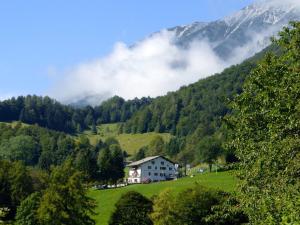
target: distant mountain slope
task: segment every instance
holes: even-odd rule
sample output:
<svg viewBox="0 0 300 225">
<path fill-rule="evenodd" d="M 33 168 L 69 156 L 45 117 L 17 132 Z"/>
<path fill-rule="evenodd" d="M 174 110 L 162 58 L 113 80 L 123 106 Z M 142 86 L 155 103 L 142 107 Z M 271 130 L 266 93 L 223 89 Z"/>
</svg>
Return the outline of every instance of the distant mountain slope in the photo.
<svg viewBox="0 0 300 225">
<path fill-rule="evenodd" d="M 176 35 L 175 42 L 179 45 L 186 46 L 195 41 L 206 41 L 210 43 L 214 50 L 222 59 L 226 60 L 230 57 L 235 57 L 236 52 L 233 50 L 243 50 L 244 56 L 240 55 L 238 57 L 240 58 L 250 56 L 263 49 L 270 44 L 269 40 L 271 36 L 276 34 L 292 20 L 300 20 L 300 5 L 289 1 L 266 0 L 256 2 L 229 16 L 213 22 L 208 23 L 196 22 L 192 24 L 184 26 L 179 26 L 169 29 L 170 31 L 174 31 Z"/>
</svg>

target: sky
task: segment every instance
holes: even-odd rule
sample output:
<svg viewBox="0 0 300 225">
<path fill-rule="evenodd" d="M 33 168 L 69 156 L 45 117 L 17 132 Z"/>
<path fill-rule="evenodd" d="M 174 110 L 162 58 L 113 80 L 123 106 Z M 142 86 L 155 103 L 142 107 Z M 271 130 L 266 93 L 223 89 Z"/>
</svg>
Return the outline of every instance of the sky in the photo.
<svg viewBox="0 0 300 225">
<path fill-rule="evenodd" d="M 0 99 L 18 95 L 32 94 L 43 95 L 53 93 L 53 85 L 62 79 L 60 76 L 64 76 L 62 71 L 72 71 L 74 67 L 108 55 L 113 55 L 120 46 L 119 42 L 129 46 L 151 34 L 162 29 L 184 24 L 189 24 L 195 21 L 211 21 L 222 18 L 236 11 L 253 2 L 252 0 L 158 0 L 145 1 L 135 0 L 97 0 L 63 0 L 42 1 L 38 0 L 16 0 L 12 1 L 1 1 L 0 8 Z M 165 46 L 168 51 L 170 46 Z"/>
</svg>

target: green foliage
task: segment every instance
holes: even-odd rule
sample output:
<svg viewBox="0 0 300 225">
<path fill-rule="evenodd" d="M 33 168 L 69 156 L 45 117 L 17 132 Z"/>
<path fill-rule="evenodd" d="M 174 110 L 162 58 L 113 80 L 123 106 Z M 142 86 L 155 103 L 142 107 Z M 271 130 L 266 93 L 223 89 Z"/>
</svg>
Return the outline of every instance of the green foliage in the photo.
<svg viewBox="0 0 300 225">
<path fill-rule="evenodd" d="M 27 197 L 21 204 L 18 208 L 17 210 L 15 225 L 40 225 L 40 224 L 36 216 L 38 207 L 39 207 L 41 195 L 40 193 L 36 192 Z"/>
<path fill-rule="evenodd" d="M 174 225 L 179 225 L 184 224 L 188 225 L 207 224 L 205 221 L 205 217 L 210 214 L 211 214 L 211 210 L 212 206 L 219 204 L 219 198 L 216 192 L 211 191 L 206 188 L 198 186 L 193 187 L 195 188 L 190 188 L 180 193 L 179 194 L 176 199 L 176 205 L 174 208 L 174 220 L 176 221 Z"/>
<path fill-rule="evenodd" d="M 227 132 L 222 126 L 222 119 L 230 110 L 227 104 L 234 95 L 241 93 L 242 89 L 242 85 L 251 70 L 255 67 L 257 59 L 262 55 L 258 55 L 253 58 L 246 61 L 239 65 L 233 66 L 225 70 L 221 73 L 201 80 L 193 84 L 181 88 L 178 91 L 169 93 L 165 96 L 156 98 L 149 104 L 137 111 L 123 126 L 123 132 L 130 133 L 161 132 L 168 132 L 182 140 L 173 141 L 178 143 L 181 148 L 167 148 L 163 154 L 167 154 L 171 157 L 182 162 L 183 158 L 190 163 L 196 164 L 206 159 L 198 157 L 202 155 L 198 146 L 202 144 L 202 139 L 208 139 L 222 132 L 224 137 Z M 214 146 L 207 146 L 207 149 L 215 149 Z M 209 142 L 213 145 L 216 143 Z"/>
<path fill-rule="evenodd" d="M 116 208 L 110 219 L 109 225 L 152 225 L 152 222 L 148 215 L 152 210 L 152 202 L 148 199 L 142 195 L 140 193 L 131 191 L 132 192 L 128 192 L 122 196 L 116 204 L 115 206 Z"/>
<path fill-rule="evenodd" d="M 40 204 L 37 210 L 37 218 L 40 224 L 47 225 L 54 225 L 58 224 L 65 225 L 84 225 L 95 224 L 94 220 L 90 219 L 90 215 L 93 214 L 94 204 L 93 200 L 86 196 L 86 191 L 83 185 L 84 178 L 82 174 L 73 168 L 70 161 L 66 161 L 63 165 L 54 168 L 51 174 L 48 188 L 44 190 L 40 201 Z"/>
<path fill-rule="evenodd" d="M 160 182 L 148 184 L 131 185 L 121 188 L 112 189 L 104 190 L 90 190 L 89 195 L 96 200 L 97 204 L 97 210 L 96 208 L 97 215 L 94 217 L 98 225 L 107 225 L 110 217 L 114 209 L 114 204 L 118 201 L 121 196 L 129 191 L 135 191 L 140 193 L 148 198 L 153 198 L 153 197 L 166 189 L 170 189 L 174 195 L 188 188 L 193 186 L 196 182 L 204 186 L 211 188 L 217 188 L 229 192 L 234 192 L 235 188 L 237 184 L 237 179 L 228 171 L 226 172 L 211 173 L 195 174 L 194 178 L 188 177 L 183 178 L 173 181 Z"/>
<path fill-rule="evenodd" d="M 73 164 L 75 168 L 83 173 L 87 181 L 88 180 L 95 180 L 99 179 L 98 172 L 97 160 L 98 154 L 98 149 L 91 146 L 88 138 L 82 135 L 83 136 L 80 136 L 79 140 L 76 145 L 75 151 L 75 155 L 74 159 Z"/>
<path fill-rule="evenodd" d="M 147 155 L 152 156 L 159 155 L 163 155 L 165 151 L 165 145 L 164 141 L 162 137 L 157 135 L 157 136 L 153 138 L 148 147 L 147 154 Z"/>
<path fill-rule="evenodd" d="M 142 159 L 146 157 L 146 152 L 147 154 L 148 149 L 147 147 L 144 147 L 140 148 L 136 154 L 134 156 L 134 160 L 137 161 Z"/>
<path fill-rule="evenodd" d="M 15 137 L 11 137 L 8 141 L 4 142 L 0 145 L 0 158 L 15 161 L 20 160 L 24 161 L 27 165 L 33 165 L 37 164 L 38 160 L 39 152 L 39 147 L 37 143 L 31 136 L 25 135 L 20 135 Z"/>
<path fill-rule="evenodd" d="M 194 187 L 184 190 L 177 195 L 174 195 L 171 190 L 167 189 L 159 194 L 154 200 L 153 211 L 150 216 L 153 221 L 154 225 L 196 225 L 200 224 L 207 225 L 235 225 L 247 222 L 247 218 L 239 208 L 238 210 L 238 202 L 227 193 L 208 189 L 208 188 L 198 185 L 194 185 Z"/>
<path fill-rule="evenodd" d="M 56 165 L 60 164 L 69 156 L 73 153 L 75 144 L 73 139 L 62 133 L 53 131 L 35 126 L 22 126 L 18 125 L 14 126 L 12 125 L 0 124 L 0 159 L 5 159 L 13 161 L 17 161 L 18 160 L 22 161 L 27 165 L 35 166 L 37 165 L 43 169 L 49 170 L 51 165 Z"/>
<path fill-rule="evenodd" d="M 220 156 L 222 153 L 221 145 L 220 141 L 215 138 L 210 136 L 207 136 L 201 140 L 197 145 L 198 151 L 197 157 L 198 157 L 200 161 L 207 163 L 209 166 L 210 171 L 211 173 L 212 165 L 214 163 L 218 156 Z"/>
<path fill-rule="evenodd" d="M 5 161 L 0 161 L 0 208 L 7 208 L 10 212 L 5 216 L 4 220 L 11 219 L 14 217 L 17 207 L 27 196 L 33 192 L 32 180 L 27 169 L 22 162 L 15 162 L 13 163 Z"/>
<path fill-rule="evenodd" d="M 105 182 L 117 183 L 117 181 L 121 179 L 125 176 L 124 169 L 125 165 L 124 164 L 124 155 L 122 150 L 120 146 L 116 140 L 112 138 L 110 138 L 110 139 L 106 141 L 102 147 L 100 148 L 100 152 L 98 156 L 97 164 L 99 169 L 99 179 Z"/>
<path fill-rule="evenodd" d="M 124 170 L 125 167 L 124 162 L 124 156 L 122 150 L 119 145 L 115 144 L 109 146 L 109 149 L 111 153 L 111 162 L 110 175 L 110 179 L 114 182 L 116 182 L 121 179 L 124 178 L 125 175 Z"/>
<path fill-rule="evenodd" d="M 21 121 L 30 124 L 37 124 L 43 127 L 59 131 L 63 131 L 69 133 L 81 132 L 86 128 L 92 126 L 94 133 L 96 124 L 107 123 L 123 122 L 127 120 L 138 110 L 151 102 L 150 98 L 137 99 L 126 101 L 121 98 L 116 96 L 104 102 L 99 106 L 94 108 L 89 106 L 80 108 L 76 108 L 71 106 L 66 106 L 48 97 L 39 97 L 34 95 L 32 96 L 29 95 L 25 97 L 21 96 L 16 98 L 11 98 L 10 100 L 0 101 L 0 121 L 6 122 L 15 121 Z"/>
<path fill-rule="evenodd" d="M 153 211 L 150 215 L 151 220 L 152 220 L 154 225 L 171 225 L 176 224 L 176 221 L 174 217 L 175 198 L 174 194 L 171 189 L 167 189 L 163 191 L 158 195 L 158 196 L 154 198 L 153 205 Z"/>
<path fill-rule="evenodd" d="M 300 129 L 300 91 L 300 23 L 292 23 L 292 28 L 286 28 L 280 34 L 280 39 L 275 41 L 282 48 L 282 56 L 278 57 L 269 53 L 251 74 L 244 87 L 243 93 L 236 98 L 233 104 L 234 114 L 228 121 L 233 130 L 233 140 L 230 147 L 235 150 L 240 161 L 239 165 L 240 169 L 238 175 L 241 180 L 240 188 L 242 205 L 245 209 L 250 218 L 250 222 L 254 224 L 295 224 L 300 221 L 299 213 L 300 209 L 300 192 L 299 168 L 300 153 L 299 149 L 300 143 L 299 133 Z"/>
</svg>

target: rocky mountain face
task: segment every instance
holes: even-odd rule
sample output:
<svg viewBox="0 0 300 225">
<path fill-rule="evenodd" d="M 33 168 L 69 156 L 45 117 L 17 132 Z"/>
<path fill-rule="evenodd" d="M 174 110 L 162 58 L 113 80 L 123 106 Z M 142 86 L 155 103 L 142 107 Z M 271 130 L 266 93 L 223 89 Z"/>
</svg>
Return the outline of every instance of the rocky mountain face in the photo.
<svg viewBox="0 0 300 225">
<path fill-rule="evenodd" d="M 279 31 L 291 21 L 296 20 L 300 20 L 300 4 L 295 1 L 264 0 L 256 2 L 229 16 L 219 20 L 208 23 L 197 22 L 184 26 L 177 26 L 168 30 L 175 32 L 175 44 L 182 46 L 186 46 L 195 41 L 207 41 L 218 55 L 224 60 L 235 57 L 235 50 L 242 50 L 244 55 L 238 57 L 246 58 L 253 55 L 267 46 L 270 42 L 270 37 L 277 34 Z"/>
</svg>

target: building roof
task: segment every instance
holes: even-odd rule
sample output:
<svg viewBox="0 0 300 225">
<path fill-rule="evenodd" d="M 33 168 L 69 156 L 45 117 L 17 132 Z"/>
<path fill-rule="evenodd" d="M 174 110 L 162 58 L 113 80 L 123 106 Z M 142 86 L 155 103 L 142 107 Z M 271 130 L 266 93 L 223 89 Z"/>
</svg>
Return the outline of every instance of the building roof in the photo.
<svg viewBox="0 0 300 225">
<path fill-rule="evenodd" d="M 133 162 L 128 165 L 128 167 L 138 166 L 152 160 L 160 157 L 174 164 L 174 162 L 173 162 L 167 158 L 163 156 L 157 155 L 159 156 L 153 156 L 147 157 L 138 161 Z"/>
</svg>

